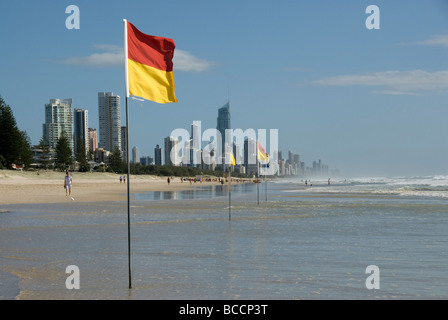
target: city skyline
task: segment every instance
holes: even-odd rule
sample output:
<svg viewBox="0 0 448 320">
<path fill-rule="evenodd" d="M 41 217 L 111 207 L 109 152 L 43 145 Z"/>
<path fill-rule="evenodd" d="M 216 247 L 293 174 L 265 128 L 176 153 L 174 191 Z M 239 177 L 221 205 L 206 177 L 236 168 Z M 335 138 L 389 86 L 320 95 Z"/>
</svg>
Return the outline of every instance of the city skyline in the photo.
<svg viewBox="0 0 448 320">
<path fill-rule="evenodd" d="M 232 152 L 236 160 L 235 170 L 240 173 L 257 174 L 257 166 L 253 161 L 256 156 L 256 141 L 250 137 L 245 135 L 252 132 L 241 132 L 245 137 L 236 136 L 231 126 L 230 106 L 228 102 L 218 109 L 218 116 L 216 122 L 216 133 L 221 136 L 222 154 L 220 159 L 216 158 L 218 146 L 214 140 L 202 141 L 203 134 L 201 121 L 193 121 L 190 126 L 191 131 L 188 139 L 178 140 L 179 137 L 168 136 L 164 138 L 165 152 L 165 158 L 163 164 L 168 165 L 203 167 L 214 171 L 217 165 L 224 165 L 224 170 L 227 170 L 226 165 L 229 157 L 227 153 Z M 109 149 L 97 144 L 97 130 L 89 125 L 88 110 L 72 106 L 73 99 L 50 99 L 50 104 L 45 105 L 46 120 L 52 123 L 43 123 L 43 136 L 50 139 L 46 136 L 53 137 L 53 143 L 49 146 L 54 149 L 62 131 L 69 132 L 69 141 L 75 154 L 80 140 L 84 140 L 87 155 L 89 150 L 95 153 L 97 148 L 101 149 L 101 162 L 105 161 L 104 156 L 113 153 Z M 115 114 L 120 111 L 120 97 L 115 95 L 111 92 L 98 92 L 98 106 L 99 114 L 105 114 L 98 119 L 98 124 L 101 128 L 99 136 L 103 138 L 103 146 L 108 140 L 110 145 L 113 140 L 117 140 L 117 134 L 113 135 L 112 125 L 104 120 L 121 118 Z M 300 162 L 300 156 L 296 154 L 297 159 L 291 159 L 292 152 L 288 150 L 289 159 L 281 158 L 282 151 L 274 150 L 275 156 L 271 159 L 279 162 L 281 170 L 274 173 L 280 175 L 304 175 L 312 170 L 305 170 L 305 164 Z M 139 146 L 132 146 L 130 162 L 136 164 L 143 158 L 142 164 L 148 165 L 153 164 L 162 165 L 161 150 L 157 144 L 153 156 L 144 154 L 140 157 Z M 126 126 L 120 126 L 121 145 L 120 150 L 125 161 L 126 159 Z M 244 144 L 241 149 L 238 143 L 238 138 L 245 138 Z M 203 153 L 207 149 L 208 153 L 205 160 Z M 178 155 L 174 160 L 170 158 L 175 154 Z M 180 141 L 185 145 L 181 149 Z M 292 165 L 287 169 L 285 165 Z M 175 148 L 173 152 L 169 149 Z M 52 130 L 47 129 L 48 125 Z M 179 128 L 171 132 L 176 132 Z"/>
<path fill-rule="evenodd" d="M 65 24 L 67 3 L 44 1 L 0 2 L 0 9 L 4 16 L 0 23 L 1 30 L 11 30 L 0 34 L 0 39 L 4 44 L 0 66 L 4 77 L 0 81 L 0 95 L 13 109 L 19 128 L 26 130 L 35 145 L 41 139 L 43 118 L 41 107 L 52 97 L 72 97 L 74 107 L 89 110 L 90 119 L 97 119 L 97 92 L 113 92 L 124 100 L 123 19 L 130 21 L 144 33 L 172 38 L 176 44 L 173 69 L 178 102 L 167 105 L 130 99 L 130 145 L 139 146 L 141 154 L 150 155 L 156 144 L 163 145 L 162 140 L 174 128 L 188 128 L 192 120 L 201 120 L 204 128 L 215 128 L 215 110 L 231 99 L 233 128 L 279 129 L 280 150 L 298 152 L 306 164 L 320 158 L 347 175 L 381 176 L 443 174 L 448 170 L 444 160 L 448 155 L 447 137 L 448 63 L 446 57 L 448 41 L 448 4 L 444 1 L 356 1 L 343 3 L 325 0 L 315 1 L 255 1 L 216 3 L 201 1 L 191 4 L 180 1 L 145 3 L 130 1 L 118 1 L 111 5 L 103 0 L 76 3 L 80 11 L 80 29 L 68 29 Z M 379 8 L 378 19 L 379 29 L 369 29 L 366 23 L 371 15 L 365 10 L 372 3 Z M 158 15 L 153 12 L 170 12 L 170 20 Z"/>
</svg>

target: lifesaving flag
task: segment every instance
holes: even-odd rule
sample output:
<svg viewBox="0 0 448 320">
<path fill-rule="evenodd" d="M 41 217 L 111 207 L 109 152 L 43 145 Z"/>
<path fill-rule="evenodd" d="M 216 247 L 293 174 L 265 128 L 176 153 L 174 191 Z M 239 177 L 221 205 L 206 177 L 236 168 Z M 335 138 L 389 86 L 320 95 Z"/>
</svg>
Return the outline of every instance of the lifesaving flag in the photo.
<svg viewBox="0 0 448 320">
<path fill-rule="evenodd" d="M 236 164 L 235 158 L 232 152 L 230 155 L 231 156 L 230 163 L 231 166 L 235 166 Z"/>
<path fill-rule="evenodd" d="M 258 159 L 262 161 L 267 162 L 269 160 L 268 155 L 265 151 L 264 149 L 258 141 Z"/>
<path fill-rule="evenodd" d="M 175 95 L 175 86 L 173 74 L 173 64 L 172 59 L 174 54 L 175 44 L 172 39 L 144 34 L 128 21 L 125 20 L 125 38 L 126 72 L 128 89 L 127 96 L 131 95 L 139 97 L 159 103 L 177 102 Z"/>
</svg>

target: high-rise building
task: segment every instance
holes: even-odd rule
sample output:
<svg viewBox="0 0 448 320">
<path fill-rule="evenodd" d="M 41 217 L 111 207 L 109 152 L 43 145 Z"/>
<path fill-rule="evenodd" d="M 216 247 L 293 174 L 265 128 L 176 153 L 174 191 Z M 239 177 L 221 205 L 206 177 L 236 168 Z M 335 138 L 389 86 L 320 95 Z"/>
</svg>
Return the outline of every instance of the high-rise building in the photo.
<svg viewBox="0 0 448 320">
<path fill-rule="evenodd" d="M 156 145 L 155 150 L 154 148 L 154 153 L 155 165 L 159 165 L 158 166 L 162 165 L 162 150 L 159 145 Z"/>
<path fill-rule="evenodd" d="M 140 160 L 139 151 L 138 147 L 134 146 L 132 149 L 132 163 L 140 163 Z"/>
<path fill-rule="evenodd" d="M 189 159 L 190 157 L 190 166 L 195 167 L 199 167 L 201 164 L 201 121 L 193 121 L 192 126 L 191 124 L 191 129 L 190 152 Z"/>
<path fill-rule="evenodd" d="M 97 131 L 96 129 L 89 128 L 89 151 L 94 152 L 98 148 Z"/>
<path fill-rule="evenodd" d="M 99 147 L 112 152 L 117 148 L 122 152 L 121 139 L 121 123 L 120 100 L 120 96 L 115 95 L 111 92 L 98 92 L 98 105 L 99 127 Z"/>
<path fill-rule="evenodd" d="M 239 145 L 235 142 L 233 142 L 232 147 L 232 152 L 235 159 L 236 165 L 239 165 L 243 163 L 243 160 L 241 155 L 241 151 Z"/>
<path fill-rule="evenodd" d="M 226 129 L 230 129 L 231 128 L 230 117 L 230 106 L 227 102 L 224 106 L 218 109 L 217 126 L 217 130 L 220 132 L 221 136 L 221 156 L 223 160 L 222 163 L 224 163 L 226 146 L 225 144 L 226 140 L 230 145 L 231 141 L 231 137 L 228 133 L 226 137 Z"/>
<path fill-rule="evenodd" d="M 246 138 L 244 142 L 244 164 L 246 172 L 246 174 L 258 174 L 257 161 L 257 143 L 255 139 L 250 138 Z"/>
<path fill-rule="evenodd" d="M 178 166 L 179 164 L 179 142 L 178 138 L 170 136 L 169 136 L 164 139 L 165 144 L 165 165 L 169 165 Z"/>
<path fill-rule="evenodd" d="M 148 166 L 153 164 L 154 163 L 153 158 L 148 156 L 145 156 L 140 158 L 140 162 L 142 165 L 146 165 Z"/>
<path fill-rule="evenodd" d="M 193 143 L 192 139 L 190 139 L 186 141 L 185 140 L 184 145 L 182 159 L 182 165 L 187 167 L 191 167 L 193 164 L 193 149 L 192 147 Z"/>
<path fill-rule="evenodd" d="M 72 127 L 73 123 L 72 106 L 72 99 L 50 99 L 50 103 L 45 105 L 45 122 L 43 125 L 43 135 L 47 142 L 50 148 L 55 149 L 62 132 L 64 132 L 69 142 L 70 147 L 73 153 L 74 150 L 73 145 L 73 134 Z"/>
<path fill-rule="evenodd" d="M 126 134 L 127 136 L 126 126 L 121 126 L 121 148 L 122 160 L 125 161 L 127 160 L 127 146 L 126 148 L 127 143 Z"/>
<path fill-rule="evenodd" d="M 214 171 L 216 168 L 216 157 L 215 159 L 216 142 L 214 141 L 210 141 L 210 143 L 205 146 L 201 153 L 201 168 L 205 169 L 206 170 L 210 170 Z"/>
<path fill-rule="evenodd" d="M 85 153 L 87 154 L 89 150 L 89 141 L 88 114 L 88 110 L 84 110 L 79 108 L 75 108 L 73 116 L 74 118 L 74 136 L 73 134 L 74 142 L 74 150 L 76 154 L 78 147 L 82 140 L 84 145 Z"/>
</svg>

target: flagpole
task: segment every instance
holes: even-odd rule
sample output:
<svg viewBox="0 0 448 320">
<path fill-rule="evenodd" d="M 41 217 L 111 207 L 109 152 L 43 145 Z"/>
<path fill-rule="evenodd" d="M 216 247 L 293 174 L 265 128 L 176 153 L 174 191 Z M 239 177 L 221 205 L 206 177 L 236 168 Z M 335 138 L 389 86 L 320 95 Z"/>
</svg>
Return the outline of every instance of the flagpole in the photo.
<svg viewBox="0 0 448 320">
<path fill-rule="evenodd" d="M 230 165 L 229 168 L 229 221 L 231 221 L 231 171 L 232 165 Z"/>
<path fill-rule="evenodd" d="M 257 163 L 257 181 L 256 179 L 257 183 L 257 204 L 261 203 L 259 201 L 259 170 L 260 172 L 259 168 L 260 162 L 259 164 L 258 153 L 258 143 L 257 145 L 257 157 L 256 155 Z"/>
<path fill-rule="evenodd" d="M 127 20 L 123 18 L 124 26 L 124 45 L 125 67 L 125 87 L 126 95 L 125 99 L 126 103 L 126 152 L 127 174 L 127 216 L 128 238 L 128 277 L 129 289 L 133 288 L 132 287 L 131 276 L 131 250 L 130 227 L 130 168 L 129 145 L 129 114 L 128 101 L 129 95 L 128 62 L 128 54 L 127 31 Z"/>
<path fill-rule="evenodd" d="M 267 178 L 265 174 L 264 178 L 265 176 L 265 200 L 267 203 Z"/>
</svg>

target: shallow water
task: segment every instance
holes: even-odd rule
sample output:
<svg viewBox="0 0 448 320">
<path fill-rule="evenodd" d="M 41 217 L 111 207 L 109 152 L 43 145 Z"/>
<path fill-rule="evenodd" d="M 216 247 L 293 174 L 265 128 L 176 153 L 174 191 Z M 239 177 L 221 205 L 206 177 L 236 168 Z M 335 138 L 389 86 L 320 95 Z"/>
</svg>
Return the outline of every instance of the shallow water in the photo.
<svg viewBox="0 0 448 320">
<path fill-rule="evenodd" d="M 355 183 L 342 181 L 329 186 L 315 182 L 312 188 L 304 189 L 300 180 L 279 183 L 260 184 L 258 196 L 256 185 L 234 185 L 232 189 L 231 221 L 229 221 L 228 186 L 206 187 L 191 192 L 134 194 L 131 204 L 131 266 L 132 290 L 128 290 L 127 202 L 20 205 L 5 205 L 0 216 L 0 284 L 0 299 L 174 299 L 448 299 L 447 247 L 448 207 L 446 198 L 434 195 L 402 194 L 388 182 L 389 192 L 377 192 L 384 184 L 371 187 L 370 181 Z M 64 284 L 68 276 L 64 271 L 68 265 L 77 265 L 80 271 L 80 290 L 68 290 Z M 380 270 L 380 289 L 366 289 L 366 268 L 375 264 Z"/>
</svg>

